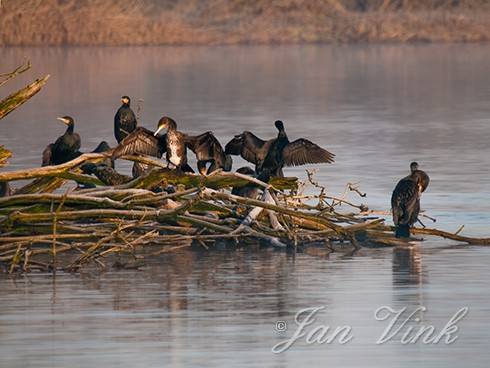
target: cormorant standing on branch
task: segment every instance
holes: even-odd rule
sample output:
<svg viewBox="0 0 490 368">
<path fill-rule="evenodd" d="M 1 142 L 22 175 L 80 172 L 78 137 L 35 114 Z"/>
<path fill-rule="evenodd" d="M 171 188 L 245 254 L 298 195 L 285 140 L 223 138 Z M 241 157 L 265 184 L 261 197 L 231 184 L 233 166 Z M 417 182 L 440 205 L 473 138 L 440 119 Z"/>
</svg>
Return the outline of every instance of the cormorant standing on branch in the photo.
<svg viewBox="0 0 490 368">
<path fill-rule="evenodd" d="M 42 166 L 55 165 L 62 164 L 72 160 L 81 155 L 80 149 L 81 145 L 80 135 L 74 132 L 74 121 L 72 117 L 68 116 L 56 118 L 68 126 L 64 134 L 57 139 L 54 143 L 48 145 L 43 152 Z"/>
<path fill-rule="evenodd" d="M 327 151 L 310 141 L 303 138 L 290 142 L 285 131 L 284 124 L 279 120 L 275 122 L 275 126 L 278 130 L 278 134 L 276 138 L 265 141 L 259 138 L 250 132 L 246 131 L 241 134 L 234 137 L 225 147 L 225 154 L 238 155 L 256 165 L 255 172 L 265 180 L 273 176 L 283 177 L 282 167 L 286 166 L 297 166 L 312 163 L 333 163 L 335 155 Z"/>
<path fill-rule="evenodd" d="M 9 187 L 9 182 L 0 182 L 0 198 L 10 196 L 12 192 L 10 186 Z"/>
<path fill-rule="evenodd" d="M 233 187 L 231 194 L 240 196 L 248 198 L 257 199 L 259 192 L 259 188 L 257 184 L 253 183 L 250 183 L 246 185 L 241 187 Z M 242 174 L 250 176 L 255 178 L 255 172 L 251 167 L 245 166 L 236 170 L 236 172 Z"/>
<path fill-rule="evenodd" d="M 97 163 L 90 162 L 82 164 L 80 168 L 84 174 L 90 175 L 95 173 L 95 168 L 103 167 L 107 167 L 113 169 L 114 169 L 113 160 L 112 162 L 111 157 L 108 157 Z M 111 150 L 111 148 L 106 141 L 102 141 L 91 153 L 103 153 Z"/>
<path fill-rule="evenodd" d="M 85 174 L 90 175 L 94 175 L 105 184 L 110 186 L 119 185 L 127 183 L 133 179 L 131 177 L 121 174 L 116 171 L 110 166 L 103 164 L 96 164 L 90 162 L 82 165 L 82 169 Z"/>
<path fill-rule="evenodd" d="M 157 130 L 153 133 L 144 128 L 138 128 L 131 134 L 123 140 L 113 153 L 113 159 L 126 155 L 133 154 L 144 154 L 160 158 L 165 152 L 168 164 L 177 169 L 186 172 L 194 172 L 187 162 L 187 148 L 191 149 L 196 155 L 198 168 L 201 174 L 206 174 L 218 169 L 231 170 L 231 158 L 226 156 L 223 149 L 218 141 L 210 131 L 197 136 L 191 136 L 178 131 L 176 122 L 172 119 L 168 117 L 163 117 L 158 121 Z M 167 133 L 163 135 L 158 134 L 166 128 Z M 209 169 L 205 166 L 210 163 Z"/>
<path fill-rule="evenodd" d="M 187 162 L 187 147 L 196 154 L 198 169 L 201 175 L 205 175 L 220 169 L 227 171 L 231 171 L 232 162 L 231 157 L 226 155 L 221 145 L 212 132 L 206 132 L 197 136 L 191 136 L 178 131 L 176 122 L 172 119 L 164 116 L 159 122 L 158 128 L 155 134 L 164 129 L 167 129 L 166 139 L 167 155 L 167 161 L 176 167 L 185 167 L 190 168 Z M 211 165 L 207 169 L 207 164 Z"/>
<path fill-rule="evenodd" d="M 168 117 L 162 117 L 158 123 L 158 127 L 155 133 L 155 136 L 161 131 L 165 129 L 168 131 L 165 136 L 166 152 L 166 156 L 167 162 L 178 170 L 181 170 L 185 172 L 194 172 L 187 162 L 187 148 L 184 134 L 178 131 L 176 122 L 172 119 Z"/>
<path fill-rule="evenodd" d="M 395 235 L 399 238 L 410 236 L 410 229 L 418 219 L 418 217 L 420 210 L 420 199 L 421 195 L 427 188 L 430 180 L 428 175 L 423 171 L 418 169 L 418 165 L 415 161 L 410 164 L 411 173 L 410 175 L 400 180 L 393 191 L 391 201 L 393 220 L 396 227 Z"/>
<path fill-rule="evenodd" d="M 103 141 L 99 143 L 99 145 L 91 152 L 94 153 L 102 153 L 107 152 L 111 150 L 111 148 L 107 142 L 105 141 Z M 110 157 L 108 157 L 101 162 L 97 165 L 103 165 L 114 168 L 114 164 Z"/>
<path fill-rule="evenodd" d="M 137 122 L 136 117 L 133 111 L 130 107 L 130 98 L 127 96 L 122 96 L 121 98 L 122 106 L 118 109 L 114 118 L 114 131 L 115 137 L 118 143 L 119 143 L 127 136 L 134 131 L 137 127 Z"/>
</svg>

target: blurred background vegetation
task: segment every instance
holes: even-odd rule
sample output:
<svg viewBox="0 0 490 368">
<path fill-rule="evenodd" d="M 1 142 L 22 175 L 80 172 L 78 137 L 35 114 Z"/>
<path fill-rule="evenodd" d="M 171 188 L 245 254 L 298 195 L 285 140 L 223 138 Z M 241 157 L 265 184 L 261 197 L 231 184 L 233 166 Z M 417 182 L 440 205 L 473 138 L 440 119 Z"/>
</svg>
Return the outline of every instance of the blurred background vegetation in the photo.
<svg viewBox="0 0 490 368">
<path fill-rule="evenodd" d="M 0 15 L 0 45 L 115 45 L 252 44 L 314 43 L 349 42 L 469 42 L 488 41 L 490 37 L 490 0 L 1 0 Z"/>
</svg>

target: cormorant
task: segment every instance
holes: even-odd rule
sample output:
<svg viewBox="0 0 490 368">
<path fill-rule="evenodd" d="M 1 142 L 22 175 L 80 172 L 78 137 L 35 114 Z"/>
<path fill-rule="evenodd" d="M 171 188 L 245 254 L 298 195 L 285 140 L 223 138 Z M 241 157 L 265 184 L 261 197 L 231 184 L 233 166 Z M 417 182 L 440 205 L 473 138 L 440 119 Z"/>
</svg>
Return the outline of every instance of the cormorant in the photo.
<svg viewBox="0 0 490 368">
<path fill-rule="evenodd" d="M 101 141 L 98 145 L 92 152 L 93 153 L 101 153 L 109 151 L 111 148 L 107 142 L 105 141 Z"/>
<path fill-rule="evenodd" d="M 98 145 L 92 152 L 93 153 L 102 153 L 107 152 L 111 150 L 111 148 L 107 142 L 105 141 L 101 141 Z M 111 157 L 108 157 L 102 161 L 97 164 L 99 165 L 103 165 L 114 168 L 114 163 L 111 159 Z"/>
<path fill-rule="evenodd" d="M 122 96 L 121 99 L 122 104 L 119 109 L 118 109 L 114 118 L 114 131 L 115 137 L 118 143 L 119 143 L 127 136 L 134 131 L 137 127 L 137 122 L 136 117 L 133 111 L 130 107 L 130 98 L 127 96 Z"/>
<path fill-rule="evenodd" d="M 418 164 L 413 161 L 410 165 L 411 174 L 399 181 L 394 190 L 392 196 L 391 201 L 393 220 L 396 227 L 395 235 L 399 238 L 410 236 L 410 227 L 412 227 L 418 219 L 420 208 L 420 199 L 422 192 L 424 192 L 428 186 L 430 180 L 428 175 L 423 171 L 418 169 Z"/>
<path fill-rule="evenodd" d="M 310 141 L 303 138 L 290 142 L 285 131 L 283 121 L 277 120 L 274 125 L 279 130 L 277 138 L 272 139 L 265 141 L 259 138 L 249 131 L 245 131 L 241 134 L 234 137 L 225 147 L 225 154 L 239 155 L 246 160 L 256 165 L 256 171 L 259 176 L 266 181 L 272 176 L 283 176 L 282 168 L 285 166 L 296 166 L 311 163 L 333 163 L 335 155 L 323 149 Z"/>
<path fill-rule="evenodd" d="M 186 172 L 194 172 L 187 162 L 187 148 L 191 149 L 196 155 L 198 167 L 201 174 L 206 174 L 218 169 L 231 170 L 231 158 L 227 157 L 218 141 L 210 131 L 197 136 L 190 136 L 177 130 L 177 125 L 175 121 L 168 117 L 163 117 L 158 121 L 157 130 L 153 133 L 144 128 L 138 128 L 120 143 L 113 153 L 113 159 L 129 154 L 145 154 L 159 158 L 166 152 L 166 158 L 168 163 L 177 169 Z M 163 129 L 167 129 L 167 133 L 163 135 L 158 135 Z M 209 162 L 210 168 L 205 167 Z"/>
<path fill-rule="evenodd" d="M 85 163 L 81 165 L 81 169 L 84 174 L 86 174 L 90 175 L 95 173 L 95 168 L 94 170 L 93 166 L 98 167 L 103 167 L 114 168 L 114 164 L 110 157 L 108 157 L 97 163 L 90 163 L 92 162 Z M 100 153 L 107 152 L 111 150 L 111 148 L 107 142 L 103 141 L 99 143 L 99 145 L 90 153 Z"/>
<path fill-rule="evenodd" d="M 84 173 L 90 175 L 94 175 L 105 184 L 111 186 L 124 184 L 129 182 L 134 178 L 118 173 L 113 167 L 103 164 L 97 164 L 89 162 L 81 166 Z"/>
<path fill-rule="evenodd" d="M 143 127 L 137 127 L 134 131 L 120 142 L 113 152 L 112 157 L 112 161 L 124 155 L 143 154 L 159 158 L 166 152 L 166 135 L 155 135 L 155 133 Z M 138 162 L 134 162 L 132 170 L 132 174 L 134 178 L 141 176 L 150 166 Z"/>
<path fill-rule="evenodd" d="M 257 199 L 259 192 L 259 187 L 255 183 L 250 183 L 242 187 L 233 187 L 231 194 L 240 196 L 248 198 Z M 246 166 L 238 169 L 235 171 L 238 173 L 250 176 L 255 178 L 255 172 L 251 167 Z"/>
<path fill-rule="evenodd" d="M 81 146 L 81 140 L 79 134 L 74 132 L 74 121 L 72 117 L 68 116 L 56 118 L 68 126 L 64 134 L 57 139 L 54 143 L 48 145 L 43 152 L 42 165 L 43 166 L 63 164 L 74 159 L 82 154 L 79 150 Z"/>
<path fill-rule="evenodd" d="M 0 182 L 0 198 L 2 197 L 6 197 L 11 195 L 12 193 L 9 183 L 10 182 Z"/>
</svg>

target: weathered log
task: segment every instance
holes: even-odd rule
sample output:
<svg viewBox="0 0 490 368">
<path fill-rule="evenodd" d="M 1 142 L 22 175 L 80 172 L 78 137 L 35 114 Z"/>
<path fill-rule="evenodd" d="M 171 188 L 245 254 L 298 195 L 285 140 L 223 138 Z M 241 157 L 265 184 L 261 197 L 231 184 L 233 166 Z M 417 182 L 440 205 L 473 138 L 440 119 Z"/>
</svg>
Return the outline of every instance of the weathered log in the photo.
<svg viewBox="0 0 490 368">
<path fill-rule="evenodd" d="M 47 213 L 29 213 L 15 212 L 10 215 L 10 221 L 17 223 L 25 223 L 27 224 L 37 222 L 52 221 L 56 218 L 58 220 L 73 220 L 113 218 L 124 219 L 134 219 L 138 220 L 145 219 L 163 221 L 170 218 L 174 218 L 178 213 L 186 210 L 189 205 L 185 204 L 175 210 L 154 210 L 150 211 L 134 210 L 99 209 L 72 211 L 62 211 L 57 214 L 53 212 Z"/>
<path fill-rule="evenodd" d="M 37 168 L 33 168 L 25 170 L 21 170 L 6 172 L 0 172 L 0 181 L 12 181 L 21 180 L 51 176 L 52 177 L 60 174 L 79 165 L 88 160 L 95 159 L 101 159 L 105 158 L 105 154 L 95 153 L 87 153 L 80 156 L 73 160 L 60 165 L 48 166 L 41 167 Z"/>
<path fill-rule="evenodd" d="M 49 193 L 54 191 L 62 186 L 66 181 L 64 179 L 57 177 L 41 177 L 36 179 L 22 187 L 15 190 L 14 194 L 22 194 L 43 193 Z"/>
<path fill-rule="evenodd" d="M 221 173 L 213 175 L 205 176 L 194 174 L 190 174 L 180 173 L 175 170 L 164 168 L 160 169 L 154 169 L 129 183 L 120 186 L 117 188 L 153 188 L 164 183 L 174 185 L 183 185 L 187 188 L 204 187 L 215 189 L 234 187 L 241 187 L 246 185 L 251 182 L 255 182 L 257 180 L 251 177 L 245 178 L 234 173 Z M 289 178 L 272 178 L 271 185 L 278 189 L 297 189 L 297 178 Z"/>
<path fill-rule="evenodd" d="M 2 198 L 0 198 L 0 208 L 9 206 L 36 203 L 59 203 L 63 202 L 68 205 L 70 204 L 89 205 L 119 209 L 126 208 L 126 204 L 107 198 L 102 198 L 71 194 L 66 195 L 62 194 L 53 194 L 48 193 L 44 194 L 34 194 L 18 195 Z"/>
<path fill-rule="evenodd" d="M 46 75 L 45 77 L 36 80 L 32 83 L 3 99 L 0 103 L 0 119 L 4 118 L 4 117 L 24 103 L 40 91 L 47 81 L 50 75 Z"/>
<path fill-rule="evenodd" d="M 436 236 L 445 238 L 472 245 L 490 245 L 490 238 L 477 238 L 462 236 L 457 234 L 444 231 L 436 229 L 426 228 L 413 228 L 409 231 L 414 234 L 423 234 Z"/>
<path fill-rule="evenodd" d="M 255 182 L 254 178 L 247 179 L 242 176 L 237 176 L 233 173 L 223 173 L 207 176 L 179 173 L 175 170 L 171 170 L 166 168 L 152 170 L 146 174 L 126 184 L 121 185 L 116 188 L 120 189 L 137 188 L 151 189 L 164 183 L 175 185 L 183 185 L 189 188 L 204 186 L 209 188 L 218 189 L 230 187 L 238 187 L 247 185 L 250 181 Z M 84 175 L 69 173 L 66 172 L 88 161 L 105 159 L 105 154 L 93 153 L 86 153 L 73 160 L 63 164 L 54 166 L 48 166 L 26 170 L 13 171 L 0 173 L 0 181 L 12 181 L 43 177 L 58 177 L 75 180 L 83 183 L 92 184 L 102 184 L 98 179 Z M 297 186 L 297 178 L 274 178 L 270 181 L 272 186 L 279 189 L 295 189 Z M 136 161 L 148 163 L 149 159 L 143 156 L 135 156 L 130 158 Z"/>
<path fill-rule="evenodd" d="M 333 230 L 338 234 L 345 235 L 345 231 L 342 227 L 331 222 L 323 218 L 316 216 L 311 215 L 298 210 L 294 210 L 258 200 L 247 198 L 245 198 L 225 193 L 220 192 L 207 188 L 203 189 L 203 195 L 210 198 L 215 199 L 228 200 L 237 203 L 252 206 L 260 207 L 293 216 L 294 217 L 303 218 L 311 221 L 320 223 Z"/>
<path fill-rule="evenodd" d="M 9 159 L 13 153 L 11 152 L 0 145 L 0 167 L 1 167 L 7 164 L 8 157 Z"/>
<path fill-rule="evenodd" d="M 0 87 L 7 83 L 8 81 L 25 72 L 31 68 L 31 64 L 29 60 L 26 60 L 25 63 L 19 66 L 11 72 L 6 73 L 0 75 Z"/>
</svg>

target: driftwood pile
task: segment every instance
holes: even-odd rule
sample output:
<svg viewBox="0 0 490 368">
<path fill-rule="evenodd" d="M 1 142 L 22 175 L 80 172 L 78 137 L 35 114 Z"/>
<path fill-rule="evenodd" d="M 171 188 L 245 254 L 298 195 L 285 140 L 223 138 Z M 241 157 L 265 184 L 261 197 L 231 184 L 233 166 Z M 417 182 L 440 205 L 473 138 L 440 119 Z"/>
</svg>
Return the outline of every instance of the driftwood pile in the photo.
<svg viewBox="0 0 490 368">
<path fill-rule="evenodd" d="M 394 238 L 392 227 L 385 225 L 383 218 L 376 216 L 367 207 L 349 202 L 345 197 L 335 198 L 327 195 L 325 188 L 314 181 L 312 174 L 308 173 L 308 180 L 319 192 L 315 195 L 304 195 L 304 186 L 295 178 L 276 178 L 267 184 L 242 174 L 218 172 L 207 176 L 180 174 L 166 168 L 162 161 L 143 156 L 128 156 L 121 158 L 151 165 L 155 169 L 136 179 L 115 173 L 107 177 L 83 175 L 81 168 L 83 164 L 107 160 L 111 152 L 104 154 L 92 153 L 83 155 L 65 164 L 18 171 L 0 172 L 0 268 L 8 272 L 49 271 L 78 271 L 85 267 L 138 267 L 159 254 L 172 252 L 187 247 L 210 249 L 218 243 L 231 246 L 243 246 L 257 244 L 295 251 L 307 247 L 320 247 L 330 252 L 346 247 L 355 250 L 365 246 L 403 246 L 410 243 Z M 0 101 L 0 120 L 43 88 L 49 76 L 44 76 Z M 413 230 L 413 234 L 428 234 L 443 237 L 467 244 L 490 245 L 490 239 L 469 238 L 454 234 L 434 229 L 419 228 Z M 231 194 L 230 188 L 244 186 L 260 188 L 258 199 L 246 198 Z M 9 73 L 0 75 L 0 86 L 30 68 L 29 62 Z M 0 145 L 0 167 L 4 166 L 12 153 Z M 10 182 L 31 179 L 28 184 L 12 190 Z M 346 193 L 352 191 L 364 196 L 357 188 L 349 185 Z M 81 184 L 93 188 L 80 188 Z"/>
<path fill-rule="evenodd" d="M 128 156 L 124 159 L 154 164 L 155 168 L 143 176 L 120 185 L 112 186 L 103 185 L 97 178 L 81 174 L 79 167 L 88 161 L 97 162 L 107 157 L 102 154 L 85 154 L 65 164 L 19 171 L 0 172 L 0 182 L 35 179 L 9 196 L 0 198 L 0 262 L 7 272 L 48 271 L 76 271 L 87 266 L 96 266 L 101 268 L 142 266 L 149 257 L 189 247 L 212 248 L 217 242 L 231 246 L 245 246 L 250 243 L 295 251 L 307 247 L 320 247 L 332 252 L 345 247 L 351 248 L 408 245 L 407 241 L 394 238 L 392 227 L 385 225 L 384 219 L 373 215 L 365 206 L 353 204 L 345 199 L 327 196 L 325 190 L 309 176 L 309 183 L 317 187 L 319 193 L 315 195 L 302 195 L 305 184 L 299 183 L 296 178 L 275 178 L 268 184 L 241 174 L 220 172 L 205 176 L 190 174 L 178 174 L 173 170 L 166 169 L 161 161 L 142 156 Z M 433 229 L 415 229 L 414 234 L 431 234 L 471 244 L 490 245 L 490 239 L 469 238 Z M 246 198 L 230 194 L 230 187 L 257 186 L 261 191 L 258 199 Z M 80 188 L 79 184 L 70 184 L 72 180 L 98 186 L 91 188 Z M 350 190 L 363 194 L 351 185 Z M 164 191 L 170 186 L 175 192 Z"/>
</svg>

